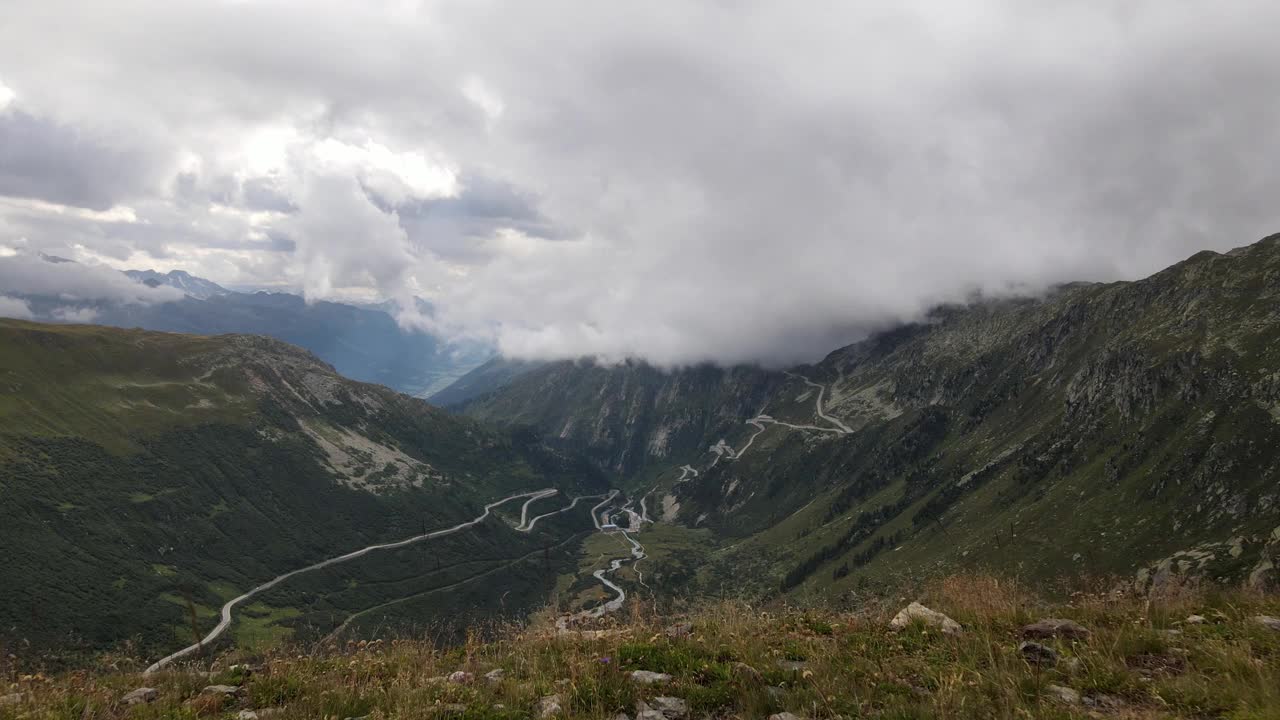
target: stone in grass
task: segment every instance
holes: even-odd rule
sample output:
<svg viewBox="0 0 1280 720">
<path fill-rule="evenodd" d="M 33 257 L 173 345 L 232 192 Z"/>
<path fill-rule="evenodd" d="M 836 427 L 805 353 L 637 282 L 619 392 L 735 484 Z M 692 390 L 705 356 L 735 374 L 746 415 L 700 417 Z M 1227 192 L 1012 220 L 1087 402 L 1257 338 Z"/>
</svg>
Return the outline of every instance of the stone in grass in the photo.
<svg viewBox="0 0 1280 720">
<path fill-rule="evenodd" d="M 789 712 L 781 712 L 769 716 L 768 720 L 805 720 L 802 717 Z"/>
<path fill-rule="evenodd" d="M 1025 641 L 1020 644 L 1018 649 L 1022 657 L 1028 664 L 1039 667 L 1052 667 L 1058 663 L 1058 654 L 1056 650 L 1040 643 L 1029 641 Z"/>
<path fill-rule="evenodd" d="M 16 705 L 21 703 L 25 697 L 24 693 L 13 693 L 2 695 L 0 695 L 0 706 L 12 705 Z"/>
<path fill-rule="evenodd" d="M 642 700 L 637 702 L 637 720 L 680 720 L 688 715 L 688 705 L 683 699 L 672 697 L 659 696 L 654 698 L 647 703 Z"/>
<path fill-rule="evenodd" d="M 1203 615 L 1193 614 L 1184 619 L 1184 623 L 1194 625 L 1205 624 L 1209 621 Z"/>
<path fill-rule="evenodd" d="M 1046 685 L 1046 691 L 1053 699 L 1066 704 L 1077 704 L 1081 702 L 1081 697 L 1079 693 L 1071 688 L 1054 684 Z"/>
<path fill-rule="evenodd" d="M 474 680 L 474 676 L 472 673 L 464 671 L 456 671 L 447 676 L 447 682 L 455 684 L 466 684 L 470 683 Z"/>
<path fill-rule="evenodd" d="M 563 711 L 561 695 L 554 694 L 540 698 L 538 713 L 539 718 L 549 718 L 561 715 Z"/>
<path fill-rule="evenodd" d="M 486 673 L 484 677 L 489 683 L 494 684 L 501 682 L 505 677 L 505 669 L 499 668 Z"/>
<path fill-rule="evenodd" d="M 1254 622 L 1275 631 L 1280 631 L 1280 618 L 1266 615 L 1258 615 L 1251 618 Z"/>
<path fill-rule="evenodd" d="M 224 685 L 208 685 L 202 689 L 201 694 L 210 695 L 218 695 L 231 696 L 237 694 L 240 690 L 240 686 Z"/>
<path fill-rule="evenodd" d="M 648 684 L 665 683 L 672 680 L 672 676 L 668 674 L 644 670 L 638 670 L 630 672 L 630 678 L 635 682 L 642 684 Z"/>
<path fill-rule="evenodd" d="M 935 611 L 917 602 L 912 602 L 891 619 L 890 626 L 895 629 L 903 629 L 918 621 L 932 627 L 940 629 L 942 633 L 949 635 L 957 635 L 963 632 L 961 625 L 941 612 Z"/>
<path fill-rule="evenodd" d="M 1104 694 L 1097 694 L 1083 697 L 1082 701 L 1085 706 L 1101 708 L 1111 710 L 1115 710 L 1124 706 L 1124 702 L 1120 697 Z"/>
<path fill-rule="evenodd" d="M 742 662 L 734 662 L 730 668 L 735 679 L 744 682 L 758 683 L 764 681 L 761 673 L 749 664 Z"/>
<path fill-rule="evenodd" d="M 158 692 L 155 688 L 141 687 L 130 692 L 122 697 L 122 702 L 127 705 L 131 705 L 154 702 L 158 696 Z"/>
<path fill-rule="evenodd" d="M 1058 618 L 1047 618 L 1022 627 L 1022 634 L 1024 638 L 1046 638 L 1059 637 L 1074 640 L 1085 640 L 1091 635 L 1090 630 L 1071 620 Z"/>
</svg>

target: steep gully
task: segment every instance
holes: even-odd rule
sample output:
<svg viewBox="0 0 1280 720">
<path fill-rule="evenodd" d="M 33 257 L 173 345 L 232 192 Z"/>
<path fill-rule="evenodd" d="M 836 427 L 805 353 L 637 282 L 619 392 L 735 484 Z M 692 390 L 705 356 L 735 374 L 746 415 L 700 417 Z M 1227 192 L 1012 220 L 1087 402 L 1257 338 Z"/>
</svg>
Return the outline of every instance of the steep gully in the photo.
<svg viewBox="0 0 1280 720">
<path fill-rule="evenodd" d="M 224 604 L 221 609 L 219 623 L 202 639 L 157 661 L 147 668 L 144 674 L 150 674 L 175 661 L 191 654 L 220 637 L 231 626 L 234 608 L 255 595 L 270 589 L 292 577 L 358 558 L 375 551 L 401 548 L 421 541 L 448 535 L 473 527 L 489 517 L 493 509 L 513 500 L 525 497 L 516 531 L 531 532 L 539 520 L 571 510 L 583 499 L 599 499 L 600 495 L 573 497 L 566 507 L 528 519 L 529 508 L 534 502 L 556 495 L 559 491 L 553 487 L 509 496 L 485 505 L 484 510 L 478 517 L 451 527 L 415 536 L 394 543 L 376 544 L 285 573 L 255 587 Z M 800 375 L 786 373 L 818 389 L 815 405 L 817 417 L 838 427 L 833 428 L 810 425 L 800 425 L 779 421 L 766 414 L 760 414 L 746 422 L 757 429 L 741 449 L 734 450 L 722 439 L 708 450 L 716 455 L 709 467 L 714 467 L 721 459 L 736 460 L 751 447 L 757 437 L 772 423 L 794 429 L 836 433 L 841 435 L 853 432 L 843 422 L 826 414 L 823 407 L 825 387 Z M 612 559 L 608 567 L 593 571 L 593 578 L 615 593 L 615 597 L 598 606 L 559 618 L 556 626 L 564 632 L 574 620 L 597 618 L 621 608 L 627 599 L 626 590 L 605 576 L 616 571 L 629 560 L 637 564 L 646 557 L 643 546 L 624 529 L 616 528 L 632 547 L 629 557 Z M 653 522 L 648 515 L 646 500 L 657 489 L 656 485 L 640 499 L 641 513 L 630 510 L 631 500 L 619 509 L 631 517 L 630 531 L 636 531 L 645 522 Z M 605 532 L 601 517 L 609 517 L 609 511 L 601 512 L 619 494 L 615 488 L 590 510 L 592 521 L 596 531 Z M 676 485 L 698 476 L 699 471 L 687 464 L 680 468 L 681 474 Z M 341 632 L 360 612 L 344 621 L 335 633 Z M 637 567 L 638 582 L 647 588 Z"/>
</svg>

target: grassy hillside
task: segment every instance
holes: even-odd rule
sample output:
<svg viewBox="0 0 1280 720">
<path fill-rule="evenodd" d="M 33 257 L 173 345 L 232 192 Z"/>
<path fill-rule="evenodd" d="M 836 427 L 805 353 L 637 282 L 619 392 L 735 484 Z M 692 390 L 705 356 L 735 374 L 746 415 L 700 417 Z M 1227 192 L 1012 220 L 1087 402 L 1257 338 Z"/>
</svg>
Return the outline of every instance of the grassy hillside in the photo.
<svg viewBox="0 0 1280 720">
<path fill-rule="evenodd" d="M 126 657 L 117 657 L 97 671 L 61 675 L 11 674 L 0 693 L 0 718 L 230 717 L 415 719 L 444 717 L 481 719 L 642 717 L 647 718 L 763 718 L 786 711 L 799 718 L 1222 718 L 1256 720 L 1280 716 L 1280 630 L 1260 617 L 1280 613 L 1277 598 L 1238 592 L 1208 592 L 1180 585 L 1156 596 L 1082 591 L 1066 603 L 1044 601 L 1014 582 L 986 576 L 956 576 L 908 594 L 961 624 L 956 634 L 919 620 L 895 631 L 888 622 L 906 601 L 867 602 L 843 610 L 711 604 L 674 617 L 639 609 L 626 618 L 587 632 L 559 633 L 549 624 L 492 626 L 460 645 L 444 648 L 422 637 L 290 647 L 263 654 L 238 651 L 193 666 L 142 677 Z M 1026 627 L 1049 617 L 1076 622 L 1075 635 L 1038 636 Z M 142 686 L 155 691 L 151 701 L 128 706 L 122 698 Z M 638 671 L 663 674 L 641 683 L 633 674 Z"/>
<path fill-rule="evenodd" d="M 345 380 L 305 350 L 253 336 L 202 337 L 82 326 L 55 326 L 0 320 L 0 557 L 0 648 L 58 648 L 67 655 L 135 642 L 135 651 L 156 652 L 188 644 L 215 623 L 222 602 L 279 573 L 378 542 L 398 540 L 474 518 L 485 503 L 522 490 L 595 487 L 603 483 L 598 471 L 522 437 L 498 433 L 382 387 Z M 517 533 L 498 517 L 460 535 L 382 553 L 278 586 L 248 609 L 232 635 L 271 642 L 290 635 L 317 636 L 368 607 L 482 574 L 572 534 L 566 525 L 549 524 L 532 534 Z M 541 573 L 515 571 L 477 581 L 480 588 L 518 591 L 519 607 L 540 604 L 551 586 Z M 420 603 L 409 616 L 419 622 L 450 602 Z M 480 613 L 497 602 L 478 590 L 468 608 Z M 569 552 L 547 561 L 572 563 Z"/>
</svg>

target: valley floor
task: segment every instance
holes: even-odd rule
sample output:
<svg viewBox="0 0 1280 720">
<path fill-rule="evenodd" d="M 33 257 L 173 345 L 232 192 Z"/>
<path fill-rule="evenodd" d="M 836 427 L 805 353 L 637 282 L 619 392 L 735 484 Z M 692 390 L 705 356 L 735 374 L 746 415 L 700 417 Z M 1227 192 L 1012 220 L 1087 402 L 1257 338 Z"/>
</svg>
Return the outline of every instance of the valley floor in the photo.
<svg viewBox="0 0 1280 720">
<path fill-rule="evenodd" d="M 765 718 L 782 712 L 805 718 L 1277 718 L 1280 709 L 1280 597 L 1182 586 L 1148 597 L 1117 592 L 1075 593 L 1068 602 L 1048 603 L 1011 581 L 980 575 L 954 576 L 887 601 L 872 601 L 846 612 L 726 603 L 707 605 L 679 617 L 657 613 L 640 601 L 575 632 L 558 630 L 553 622 L 476 629 L 468 643 L 445 648 L 423 639 L 326 643 L 310 648 L 279 648 L 260 656 L 239 649 L 212 660 L 142 676 L 142 665 L 121 657 L 103 658 L 101 669 L 49 676 L 9 671 L 0 695 L 0 718 L 157 718 L 161 717 L 292 718 L 618 718 Z M 913 597 L 960 623 L 956 632 L 934 615 L 892 628 L 890 619 Z"/>
</svg>

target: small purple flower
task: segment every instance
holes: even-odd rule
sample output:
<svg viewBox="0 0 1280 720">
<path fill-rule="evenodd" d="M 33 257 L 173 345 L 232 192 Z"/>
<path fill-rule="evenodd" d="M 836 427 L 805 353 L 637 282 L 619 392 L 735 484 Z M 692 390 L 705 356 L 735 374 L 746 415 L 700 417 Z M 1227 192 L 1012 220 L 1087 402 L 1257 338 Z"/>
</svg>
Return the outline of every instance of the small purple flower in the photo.
<svg viewBox="0 0 1280 720">
<path fill-rule="evenodd" d="M 604 657 L 598 658 L 598 662 L 602 663 L 607 664 L 611 663 L 611 659 L 608 655 Z"/>
</svg>

